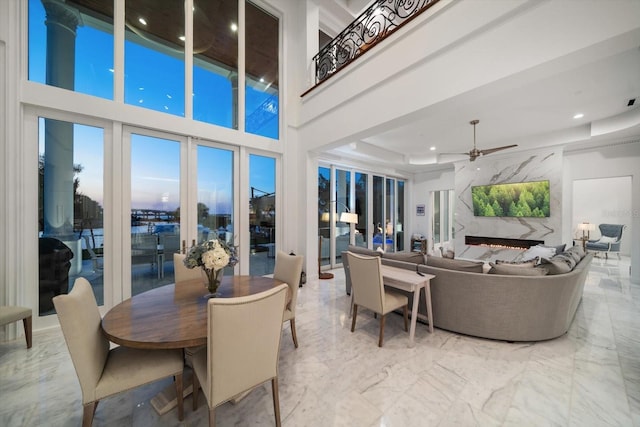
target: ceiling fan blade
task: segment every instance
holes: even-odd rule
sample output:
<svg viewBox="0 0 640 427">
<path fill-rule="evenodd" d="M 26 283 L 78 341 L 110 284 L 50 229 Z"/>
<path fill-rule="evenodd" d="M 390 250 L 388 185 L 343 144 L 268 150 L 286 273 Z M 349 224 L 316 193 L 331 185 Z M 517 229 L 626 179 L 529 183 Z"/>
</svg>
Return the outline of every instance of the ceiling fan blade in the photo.
<svg viewBox="0 0 640 427">
<path fill-rule="evenodd" d="M 479 150 L 480 154 L 482 155 L 486 155 L 499 151 L 506 149 L 512 148 L 517 146 L 517 144 L 513 144 L 513 145 L 498 147 L 487 149 Z"/>
</svg>

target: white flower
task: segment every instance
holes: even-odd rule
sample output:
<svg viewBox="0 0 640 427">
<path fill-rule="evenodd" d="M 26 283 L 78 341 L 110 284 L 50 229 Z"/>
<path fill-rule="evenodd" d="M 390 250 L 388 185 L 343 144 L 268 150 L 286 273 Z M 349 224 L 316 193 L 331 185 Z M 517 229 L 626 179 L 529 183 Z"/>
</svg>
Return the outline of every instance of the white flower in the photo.
<svg viewBox="0 0 640 427">
<path fill-rule="evenodd" d="M 225 250 L 221 247 L 217 247 L 211 251 L 213 254 L 213 261 L 214 269 L 217 270 L 223 268 L 227 266 L 229 262 L 229 256 Z"/>
</svg>

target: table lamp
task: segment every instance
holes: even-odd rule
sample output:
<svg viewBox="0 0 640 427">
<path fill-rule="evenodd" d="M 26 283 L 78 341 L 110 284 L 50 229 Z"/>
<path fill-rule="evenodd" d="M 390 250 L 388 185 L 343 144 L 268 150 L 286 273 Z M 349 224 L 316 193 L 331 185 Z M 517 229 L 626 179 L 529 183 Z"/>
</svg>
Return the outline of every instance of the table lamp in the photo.
<svg viewBox="0 0 640 427">
<path fill-rule="evenodd" d="M 589 240 L 590 236 L 590 234 L 589 236 L 590 231 L 595 231 L 595 224 L 593 224 L 586 222 L 584 222 L 578 225 L 578 230 L 582 230 L 582 240 Z M 585 234 L 585 230 L 586 232 L 586 237 Z"/>
</svg>

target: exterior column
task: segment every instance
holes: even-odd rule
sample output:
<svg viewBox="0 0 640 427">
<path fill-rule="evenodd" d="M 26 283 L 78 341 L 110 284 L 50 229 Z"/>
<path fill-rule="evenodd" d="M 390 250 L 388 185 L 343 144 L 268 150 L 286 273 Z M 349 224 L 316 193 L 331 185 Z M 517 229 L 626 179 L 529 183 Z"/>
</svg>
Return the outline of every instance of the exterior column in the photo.
<svg viewBox="0 0 640 427">
<path fill-rule="evenodd" d="M 73 123 L 47 119 L 45 125 L 44 198 L 43 205 L 44 235 L 59 238 L 63 240 L 69 240 L 73 234 L 73 174 Z M 42 0 L 46 13 L 47 39 L 46 84 L 72 90 L 74 89 L 75 49 L 76 28 L 79 22 L 78 15 L 74 13 L 64 4 L 54 0 Z"/>
<path fill-rule="evenodd" d="M 73 123 L 46 119 L 44 134 L 45 144 L 44 167 L 43 208 L 44 236 L 57 238 L 65 243 L 74 253 L 70 274 L 78 274 L 81 267 L 81 248 L 79 236 L 74 236 L 73 230 L 74 222 L 74 210 Z M 47 38 L 46 69 L 46 84 L 74 91 L 75 72 L 75 52 L 76 30 L 80 20 L 78 12 L 58 0 L 42 0 L 46 13 Z"/>
</svg>

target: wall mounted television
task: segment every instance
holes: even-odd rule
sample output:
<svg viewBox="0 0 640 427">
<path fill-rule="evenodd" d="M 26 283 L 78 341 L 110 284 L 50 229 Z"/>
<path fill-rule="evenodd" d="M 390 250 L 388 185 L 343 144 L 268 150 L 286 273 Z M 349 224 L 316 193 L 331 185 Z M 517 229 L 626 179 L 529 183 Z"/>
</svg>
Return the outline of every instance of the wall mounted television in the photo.
<svg viewBox="0 0 640 427">
<path fill-rule="evenodd" d="M 550 217 L 550 188 L 548 180 L 517 183 L 495 184 L 479 186 L 473 186 L 471 190 L 474 215 L 484 217 Z"/>
</svg>

